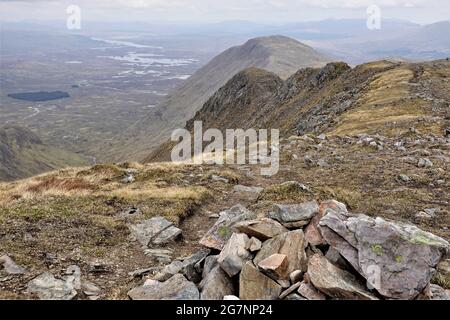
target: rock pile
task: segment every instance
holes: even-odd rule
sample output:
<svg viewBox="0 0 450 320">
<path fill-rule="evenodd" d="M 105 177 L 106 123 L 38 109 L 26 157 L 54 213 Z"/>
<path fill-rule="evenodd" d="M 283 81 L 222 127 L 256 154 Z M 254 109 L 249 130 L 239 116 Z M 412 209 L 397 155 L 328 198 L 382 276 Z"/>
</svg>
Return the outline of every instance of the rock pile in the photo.
<svg viewBox="0 0 450 320">
<path fill-rule="evenodd" d="M 131 299 L 189 299 L 220 300 L 224 299 L 261 300 L 281 299 L 296 300 L 352 299 L 365 300 L 390 299 L 448 299 L 447 293 L 440 287 L 430 283 L 438 265 L 442 266 L 450 251 L 450 245 L 445 240 L 411 225 L 386 221 L 380 218 L 350 214 L 344 204 L 333 200 L 320 203 L 314 201 L 295 205 L 274 205 L 273 210 L 267 217 L 257 219 L 255 214 L 239 205 L 221 213 L 218 220 L 200 242 L 206 248 L 182 261 L 174 261 L 152 279 L 147 280 L 143 285 L 131 290 L 128 294 Z"/>
</svg>

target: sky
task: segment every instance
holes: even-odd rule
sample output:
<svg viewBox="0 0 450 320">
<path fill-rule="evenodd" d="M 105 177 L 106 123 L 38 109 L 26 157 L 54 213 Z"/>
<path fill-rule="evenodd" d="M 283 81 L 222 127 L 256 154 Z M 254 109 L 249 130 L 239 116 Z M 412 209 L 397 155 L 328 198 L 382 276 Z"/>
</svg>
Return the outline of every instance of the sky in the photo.
<svg viewBox="0 0 450 320">
<path fill-rule="evenodd" d="M 445 20 L 450 20 L 450 1 L 446 0 L 59 0 L 0 0 L 0 21 L 22 21 L 31 22 L 51 20 L 64 20 L 67 16 L 66 10 L 69 5 L 78 5 L 81 10 L 82 18 L 91 21 L 102 21 L 115 22 L 128 21 L 161 22 L 188 21 L 204 23 L 218 22 L 229 20 L 244 20 L 270 24 L 299 21 L 305 21 L 329 19 L 358 18 L 366 19 L 367 15 L 366 11 L 369 6 L 375 4 L 381 9 L 382 18 L 395 18 L 425 24 Z"/>
</svg>

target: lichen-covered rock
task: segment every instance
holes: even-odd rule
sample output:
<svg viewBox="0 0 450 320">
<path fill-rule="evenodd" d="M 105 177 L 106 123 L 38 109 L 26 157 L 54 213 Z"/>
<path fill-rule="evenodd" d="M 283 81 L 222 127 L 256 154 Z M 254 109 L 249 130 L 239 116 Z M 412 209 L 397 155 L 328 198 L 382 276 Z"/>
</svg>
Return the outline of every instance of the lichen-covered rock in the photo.
<svg viewBox="0 0 450 320">
<path fill-rule="evenodd" d="M 221 211 L 219 218 L 213 226 L 207 233 L 200 241 L 200 244 L 212 249 L 221 250 L 224 246 L 233 233 L 233 228 L 235 224 L 242 221 L 254 219 L 256 215 L 241 205 L 237 205 L 227 210 L 222 212 Z"/>
<path fill-rule="evenodd" d="M 319 222 L 322 234 L 328 243 L 340 253 L 368 282 L 374 288 L 383 296 L 394 299 L 413 299 L 424 290 L 430 281 L 437 265 L 449 252 L 449 243 L 443 239 L 408 224 L 388 222 L 380 218 L 375 219 L 364 215 L 352 216 L 330 212 Z"/>
</svg>

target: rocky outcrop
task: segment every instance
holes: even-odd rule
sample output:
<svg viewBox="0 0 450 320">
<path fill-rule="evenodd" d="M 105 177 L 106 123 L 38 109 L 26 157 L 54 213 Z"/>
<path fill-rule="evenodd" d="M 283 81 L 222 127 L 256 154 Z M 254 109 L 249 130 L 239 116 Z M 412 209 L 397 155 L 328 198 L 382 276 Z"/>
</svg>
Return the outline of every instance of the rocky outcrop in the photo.
<svg viewBox="0 0 450 320">
<path fill-rule="evenodd" d="M 441 272 L 445 272 L 449 245 L 445 240 L 410 225 L 385 221 L 379 218 L 372 218 L 365 215 L 352 215 L 342 203 L 332 200 L 320 203 L 310 202 L 292 205 L 277 205 L 278 210 L 276 216 L 272 213 L 265 218 L 255 219 L 255 214 L 243 207 L 237 206 L 223 212 L 219 220 L 208 233 L 206 242 L 204 237 L 201 242 L 220 247 L 221 253 L 212 256 L 210 250 L 201 250 L 184 260 L 174 261 L 163 269 L 153 280 L 149 280 L 142 286 L 129 291 L 131 299 L 194 299 L 215 300 L 227 299 L 256 300 L 284 299 L 289 300 L 316 300 L 337 299 L 354 300 L 409 299 L 444 300 L 449 297 L 443 288 L 429 283 L 437 265 Z M 233 232 L 230 236 L 218 238 L 219 229 L 224 226 Z M 286 224 L 294 222 L 298 226 L 291 230 L 269 217 L 277 218 Z"/>
</svg>

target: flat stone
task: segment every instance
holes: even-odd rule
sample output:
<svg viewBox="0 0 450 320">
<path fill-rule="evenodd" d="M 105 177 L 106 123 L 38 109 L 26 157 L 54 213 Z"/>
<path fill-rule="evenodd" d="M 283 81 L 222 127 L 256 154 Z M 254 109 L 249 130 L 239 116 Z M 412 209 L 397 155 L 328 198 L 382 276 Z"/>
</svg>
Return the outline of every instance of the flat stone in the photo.
<svg viewBox="0 0 450 320">
<path fill-rule="evenodd" d="M 293 293 L 299 288 L 301 283 L 299 282 L 294 284 L 286 290 L 281 293 L 279 298 L 282 299 L 286 298 L 289 295 Z"/>
<path fill-rule="evenodd" d="M 74 287 L 73 281 L 66 281 L 55 278 L 51 273 L 45 272 L 40 275 L 29 282 L 26 291 L 27 293 L 37 295 L 40 300 L 72 300 L 77 296 L 77 292 Z"/>
<path fill-rule="evenodd" d="M 151 219 L 143 221 L 137 224 L 129 225 L 130 230 L 136 239 L 145 247 L 149 246 L 151 244 L 161 245 L 169 242 L 177 238 L 181 234 L 181 230 L 177 228 L 170 222 L 166 219 L 162 217 L 156 217 Z"/>
<path fill-rule="evenodd" d="M 246 249 L 246 243 L 250 240 L 246 234 L 240 234 L 234 233 L 228 241 L 223 249 L 220 254 L 217 261 L 224 271 L 231 277 L 232 277 L 239 273 L 246 262 L 252 258 L 252 254 Z"/>
<path fill-rule="evenodd" d="M 273 212 L 269 213 L 269 217 L 278 221 L 282 224 L 288 228 L 298 228 L 307 225 L 312 218 L 318 213 L 319 205 L 316 201 L 306 202 L 306 203 L 291 205 L 285 205 L 275 204 L 273 207 Z"/>
<path fill-rule="evenodd" d="M 298 287 L 298 292 L 300 295 L 308 300 L 326 300 L 326 296 L 318 290 L 311 284 L 307 282 L 303 281 L 302 283 L 301 281 L 299 288 Z"/>
<path fill-rule="evenodd" d="M 235 192 L 244 193 L 253 193 L 258 194 L 262 192 L 263 190 L 263 188 L 259 187 L 250 187 L 241 185 L 237 185 L 233 187 L 233 191 Z"/>
<path fill-rule="evenodd" d="M 293 293 L 289 295 L 283 300 L 307 300 L 299 295 L 299 294 Z"/>
<path fill-rule="evenodd" d="M 133 300 L 199 300 L 200 296 L 199 292 L 195 284 L 189 281 L 181 274 L 176 274 L 165 282 L 152 281 L 146 283 L 142 286 L 135 288 L 128 292 L 128 296 Z"/>
<path fill-rule="evenodd" d="M 286 255 L 280 254 L 274 254 L 269 257 L 263 260 L 258 263 L 258 267 L 265 273 L 275 280 L 282 279 L 286 279 L 287 277 L 288 260 Z"/>
<path fill-rule="evenodd" d="M 0 257 L 0 264 L 2 264 L 7 274 L 12 275 L 21 275 L 26 273 L 27 271 L 26 269 L 16 264 L 9 256 L 5 255 L 1 256 Z"/>
<path fill-rule="evenodd" d="M 318 289 L 332 298 L 348 300 L 377 300 L 377 298 L 365 289 L 365 287 L 359 283 L 353 275 L 346 271 L 340 269 L 333 265 L 324 257 L 319 254 L 315 254 L 310 258 L 308 266 L 308 276 L 314 286 Z"/>
<path fill-rule="evenodd" d="M 247 221 L 242 222 L 238 223 L 235 227 L 238 231 L 246 234 L 250 237 L 255 237 L 262 241 L 272 238 L 278 235 L 290 231 L 278 222 L 272 219 L 264 218 L 263 219 Z"/>
<path fill-rule="evenodd" d="M 234 294 L 234 286 L 233 282 L 229 276 L 223 271 L 221 267 L 217 264 L 206 276 L 201 282 L 199 286 L 201 293 L 201 300 L 222 300 L 225 296 L 229 296 Z"/>
<path fill-rule="evenodd" d="M 201 244 L 209 248 L 218 250 L 222 250 L 225 244 L 233 233 L 233 229 L 234 225 L 241 221 L 250 220 L 255 218 L 255 214 L 251 212 L 241 205 L 237 205 L 229 209 L 220 213 L 220 217 L 213 226 L 207 233 L 200 241 L 200 245 Z"/>
<path fill-rule="evenodd" d="M 281 254 L 287 256 L 288 266 L 286 272 L 286 280 L 289 280 L 289 274 L 296 270 L 306 271 L 307 267 L 307 259 L 305 251 L 307 244 L 304 239 L 304 234 L 302 230 L 295 230 L 277 236 L 264 242 L 262 247 L 254 259 L 254 263 L 258 265 L 260 262 L 274 254 Z"/>
<path fill-rule="evenodd" d="M 240 275 L 239 284 L 239 296 L 241 300 L 275 300 L 279 298 L 282 289 L 280 285 L 276 282 L 262 273 L 255 267 L 251 261 L 248 261 L 245 265 Z"/>
<path fill-rule="evenodd" d="M 166 281 L 172 277 L 176 274 L 180 273 L 183 267 L 184 266 L 182 261 L 176 260 L 163 268 L 160 272 L 155 275 L 154 280 L 156 280 L 162 282 Z"/>
</svg>

